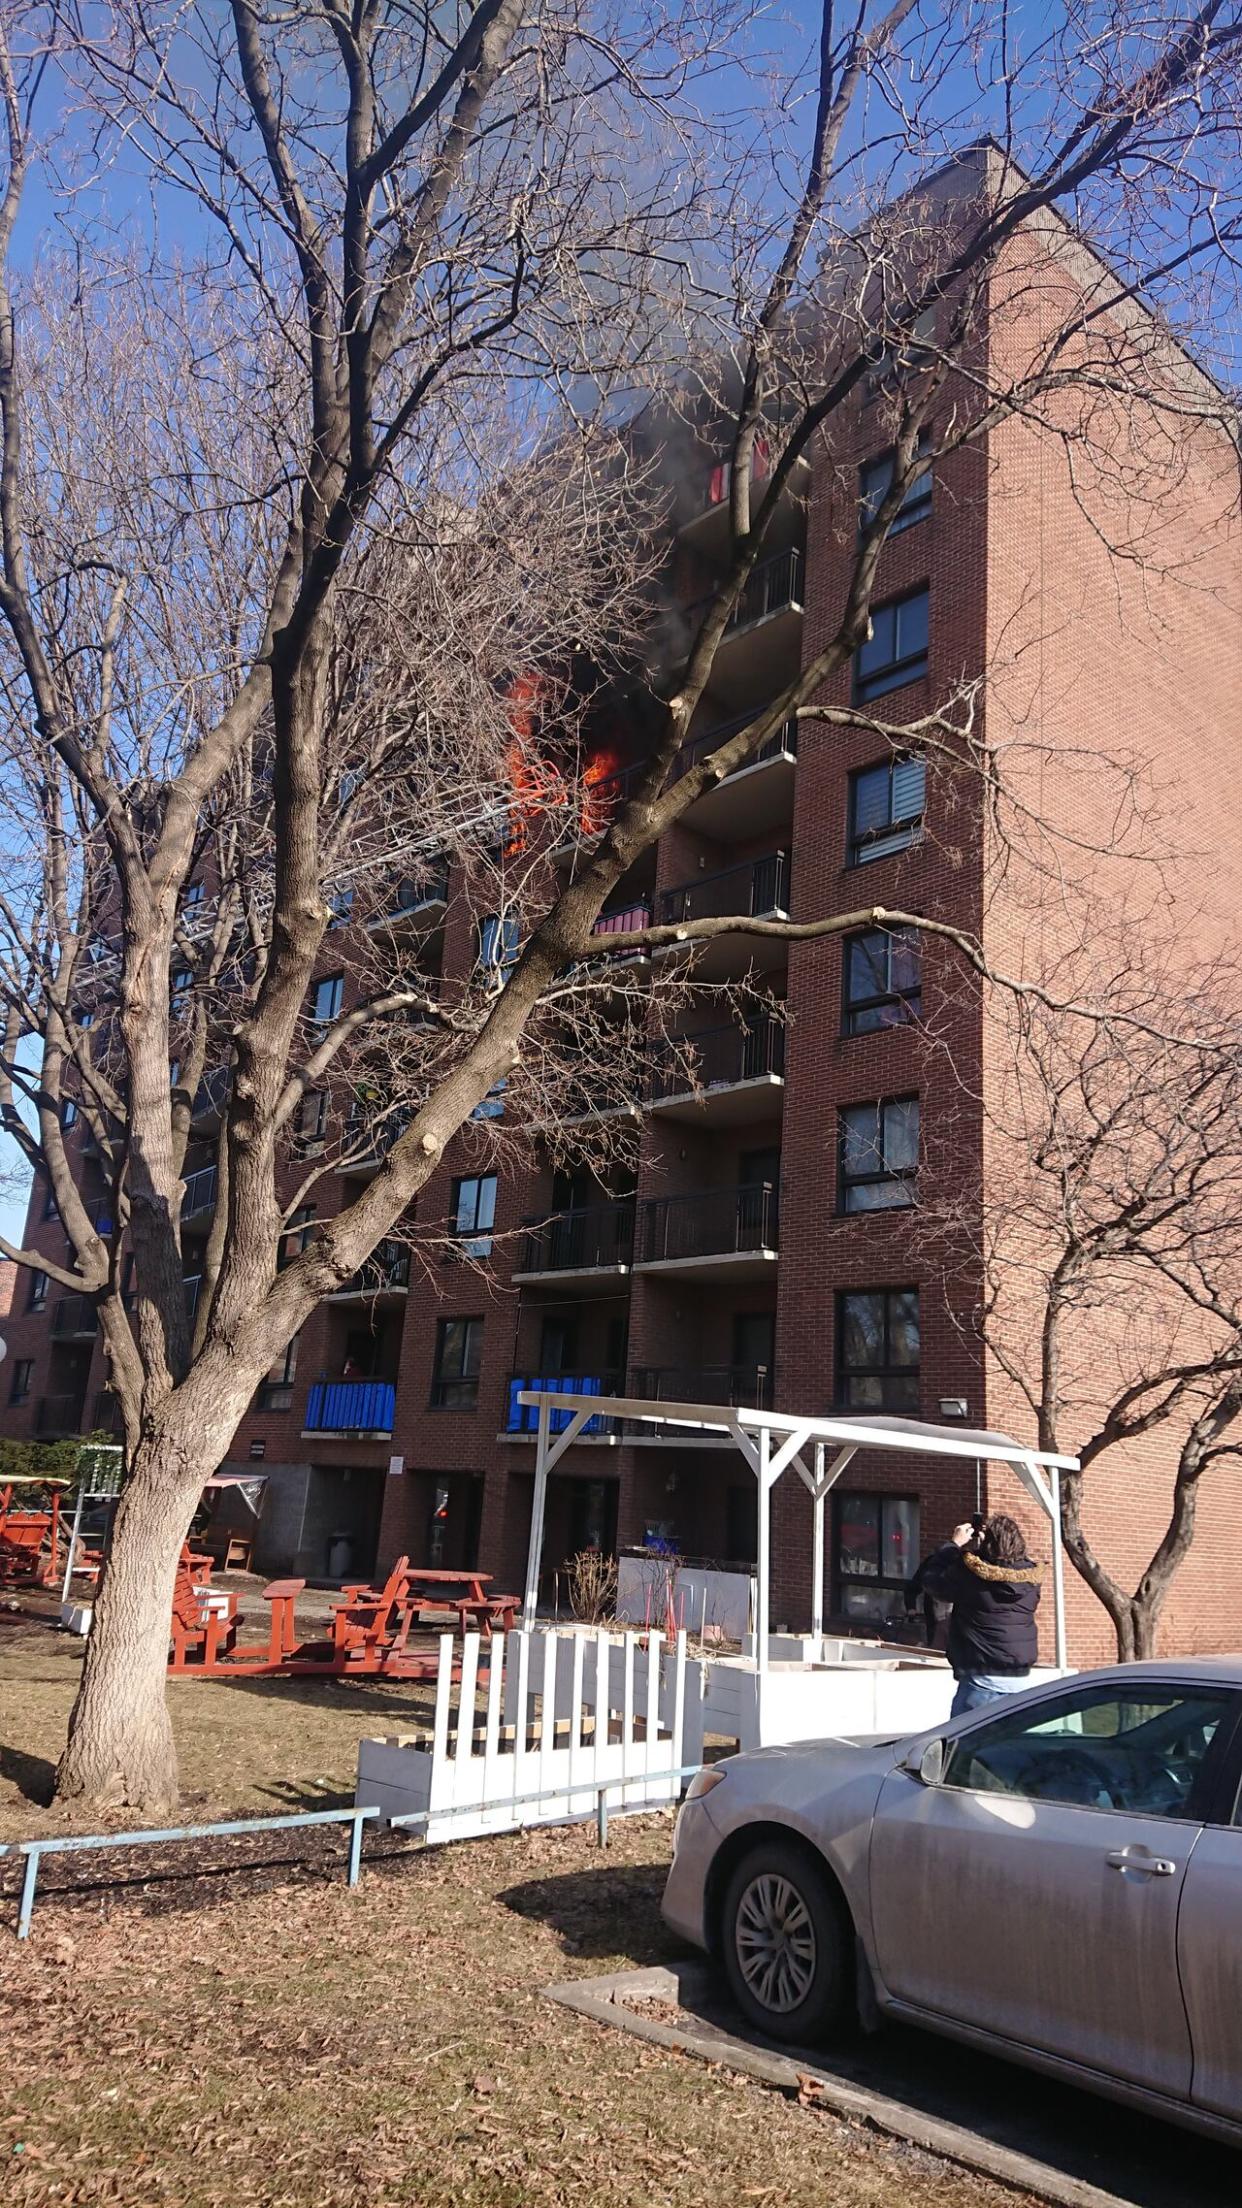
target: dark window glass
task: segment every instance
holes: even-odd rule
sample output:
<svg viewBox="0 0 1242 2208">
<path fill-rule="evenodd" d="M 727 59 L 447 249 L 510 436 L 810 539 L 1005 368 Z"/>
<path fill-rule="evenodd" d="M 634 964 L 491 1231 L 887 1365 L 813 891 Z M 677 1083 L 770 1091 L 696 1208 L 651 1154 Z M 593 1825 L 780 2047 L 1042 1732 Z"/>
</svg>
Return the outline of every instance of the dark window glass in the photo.
<svg viewBox="0 0 1242 2208">
<path fill-rule="evenodd" d="M 43 1270 L 33 1270 L 30 1276 L 30 1288 L 27 1308 L 32 1311 L 42 1310 L 46 1305 L 49 1289 L 49 1276 Z"/>
<path fill-rule="evenodd" d="M 841 1113 L 841 1210 L 859 1212 L 904 1207 L 914 1203 L 919 1144 L 919 1099 L 904 1098 L 844 1108 Z"/>
<path fill-rule="evenodd" d="M 917 1413 L 919 1406 L 919 1293 L 917 1289 L 884 1289 L 841 1294 L 839 1301 L 839 1397 L 845 1408 L 865 1412 Z"/>
<path fill-rule="evenodd" d="M 295 1334 L 283 1353 L 273 1364 L 259 1391 L 259 1409 L 270 1412 L 285 1412 L 291 1409 L 293 1401 L 293 1386 L 297 1368 L 299 1336 Z"/>
<path fill-rule="evenodd" d="M 61 1121 L 62 1127 L 66 1132 L 73 1127 L 78 1117 L 78 1105 L 74 1100 L 68 1099 L 62 1102 L 61 1111 Z"/>
<path fill-rule="evenodd" d="M 490 914 L 479 923 L 479 964 L 487 981 L 493 985 L 505 982 L 517 961 L 520 947 L 520 924 L 516 913 Z"/>
<path fill-rule="evenodd" d="M 328 1124 L 329 1096 L 327 1091 L 316 1091 L 305 1095 L 300 1106 L 298 1120 L 298 1132 L 303 1143 L 321 1142 L 325 1138 Z"/>
<path fill-rule="evenodd" d="M 322 978 L 314 987 L 313 1016 L 317 1022 L 325 1023 L 336 1018 L 340 1013 L 343 997 L 343 972 Z"/>
<path fill-rule="evenodd" d="M 921 1009 L 921 950 L 916 930 L 906 929 L 893 931 L 873 930 L 848 938 L 844 948 L 844 1028 L 847 1035 L 869 1032 L 917 1018 Z"/>
<path fill-rule="evenodd" d="M 859 519 L 860 533 L 872 522 L 891 484 L 895 453 L 890 450 L 865 464 L 860 470 L 859 495 L 860 515 Z M 928 463 L 909 483 L 901 504 L 889 527 L 889 534 L 894 536 L 930 514 L 932 502 L 932 474 Z M 921 458 L 927 442 L 925 431 L 919 438 L 919 453 Z"/>
<path fill-rule="evenodd" d="M 914 757 L 888 761 L 850 775 L 848 864 L 857 866 L 901 851 L 912 843 L 922 826 L 925 801 L 925 762 Z"/>
<path fill-rule="evenodd" d="M 58 1207 L 53 1186 L 49 1183 L 45 1190 L 42 1211 L 42 1218 L 45 1222 L 58 1216 Z"/>
<path fill-rule="evenodd" d="M 470 1116 L 475 1120 L 493 1120 L 503 1118 L 505 1109 L 504 1098 L 507 1085 L 506 1079 L 502 1078 L 489 1091 L 486 1097 L 475 1106 Z"/>
<path fill-rule="evenodd" d="M 178 969 L 172 974 L 171 981 L 170 1010 L 175 1018 L 183 1015 L 187 1009 L 193 976 L 189 969 Z"/>
<path fill-rule="evenodd" d="M 297 1208 L 291 1216 L 287 1227 L 278 1244 L 277 1269 L 282 1269 L 296 1258 L 306 1247 L 311 1237 L 315 1215 L 314 1205 L 306 1204 Z"/>
<path fill-rule="evenodd" d="M 927 672 L 929 635 L 929 592 L 925 585 L 917 590 L 872 612 L 870 636 L 859 646 L 855 656 L 854 694 L 857 701 L 866 701 L 920 677 Z"/>
<path fill-rule="evenodd" d="M 330 914 L 329 929 L 337 929 L 345 925 L 351 915 L 354 898 L 354 888 L 344 887 L 330 892 L 327 900 Z"/>
<path fill-rule="evenodd" d="M 192 882 L 186 888 L 183 901 L 186 908 L 194 908 L 203 902 L 205 894 L 205 885 L 201 880 Z"/>
<path fill-rule="evenodd" d="M 26 1400 L 30 1393 L 34 1366 L 34 1361 L 31 1357 L 17 1360 L 14 1366 L 9 1400 L 13 1404 L 18 1404 Z"/>
<path fill-rule="evenodd" d="M 462 1254 L 471 1257 L 486 1257 L 492 1251 L 497 1185 L 497 1175 L 460 1177 L 453 1182 L 453 1230 L 458 1239 Z"/>
<path fill-rule="evenodd" d="M 943 1783 L 960 1789 L 1156 1817 L 1188 1817 L 1196 1813 L 1196 1783 L 1221 1723 L 1233 1710 L 1234 1698 L 1226 1689 L 1174 1688 L 1155 1682 L 1123 1692 L 1100 1686 L 1072 1689 L 1052 1703 L 1018 1709 L 966 1734 L 952 1746 Z"/>
<path fill-rule="evenodd" d="M 481 1362 L 484 1321 L 482 1317 L 441 1319 L 438 1323 L 431 1406 L 445 1408 L 472 1408 L 477 1404 L 478 1378 Z"/>
<path fill-rule="evenodd" d="M 920 1503 L 915 1497 L 848 1491 L 834 1497 L 833 1579 L 835 1612 L 851 1619 L 880 1625 L 902 1610 L 902 1590 L 918 1564 L 920 1536 Z"/>
</svg>

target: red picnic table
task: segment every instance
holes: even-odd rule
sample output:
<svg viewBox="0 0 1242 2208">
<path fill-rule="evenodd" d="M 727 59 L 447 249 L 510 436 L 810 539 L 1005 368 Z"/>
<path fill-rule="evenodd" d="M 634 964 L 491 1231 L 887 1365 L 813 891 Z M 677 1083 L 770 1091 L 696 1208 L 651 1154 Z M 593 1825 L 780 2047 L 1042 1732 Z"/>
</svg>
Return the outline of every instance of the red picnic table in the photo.
<svg viewBox="0 0 1242 2208">
<path fill-rule="evenodd" d="M 493 1575 L 473 1569 L 451 1570 L 412 1567 L 401 1559 L 399 1587 L 396 1594 L 397 1609 L 408 1614 L 405 1632 L 416 1617 L 431 1617 L 435 1622 L 456 1621 L 461 1633 L 473 1626 L 488 1634 L 496 1627 L 511 1631 L 518 1604 L 515 1596 L 489 1593 Z M 342 1589 L 342 1606 L 351 1608 L 375 1593 L 368 1587 L 352 1585 Z"/>
</svg>

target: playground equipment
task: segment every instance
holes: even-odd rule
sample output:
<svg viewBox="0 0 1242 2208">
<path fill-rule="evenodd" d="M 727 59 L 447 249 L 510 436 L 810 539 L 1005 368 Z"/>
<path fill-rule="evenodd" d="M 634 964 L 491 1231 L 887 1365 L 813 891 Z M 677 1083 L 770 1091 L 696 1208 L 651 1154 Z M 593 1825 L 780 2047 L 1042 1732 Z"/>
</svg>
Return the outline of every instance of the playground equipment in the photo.
<svg viewBox="0 0 1242 2208">
<path fill-rule="evenodd" d="M 409 1647 L 411 1632 L 419 1625 L 446 1626 L 463 1634 L 472 1626 L 489 1636 L 495 1626 L 511 1630 L 518 1598 L 489 1592 L 488 1574 L 421 1571 L 411 1568 L 407 1557 L 398 1558 L 382 1588 L 348 1584 L 333 1605 L 328 1637 L 299 1643 L 295 1623 L 296 1602 L 306 1583 L 301 1579 L 274 1580 L 261 1592 L 270 1609 L 266 1642 L 239 1644 L 238 1594 L 210 1586 L 211 1559 L 194 1556 L 186 1545 L 178 1562 L 170 1630 L 170 1672 L 194 1676 L 347 1676 L 428 1680 L 438 1677 L 438 1654 Z"/>
<path fill-rule="evenodd" d="M 69 1482 L 27 1475 L 13 1475 L 0 1484 L 0 1587 L 26 1586 L 43 1587 L 54 1581 L 59 1570 L 61 1554 L 60 1489 Z M 15 1489 L 26 1485 L 51 1488 L 49 1507 L 23 1509 L 14 1505 Z"/>
</svg>

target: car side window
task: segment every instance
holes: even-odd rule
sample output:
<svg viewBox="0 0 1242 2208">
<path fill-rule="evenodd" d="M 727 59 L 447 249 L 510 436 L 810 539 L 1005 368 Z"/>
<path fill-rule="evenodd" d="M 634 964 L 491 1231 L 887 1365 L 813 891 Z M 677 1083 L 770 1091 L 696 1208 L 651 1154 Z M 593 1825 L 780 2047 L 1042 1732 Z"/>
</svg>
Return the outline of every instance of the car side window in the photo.
<svg viewBox="0 0 1242 2208">
<path fill-rule="evenodd" d="M 1235 1705 L 1227 1689 L 1185 1689 L 1137 1686 L 1128 1693 L 1101 1687 L 1007 1713 L 951 1742 L 942 1784 L 963 1790 L 1170 1818 L 1192 1816 L 1196 1783 L 1221 1722 Z"/>
</svg>

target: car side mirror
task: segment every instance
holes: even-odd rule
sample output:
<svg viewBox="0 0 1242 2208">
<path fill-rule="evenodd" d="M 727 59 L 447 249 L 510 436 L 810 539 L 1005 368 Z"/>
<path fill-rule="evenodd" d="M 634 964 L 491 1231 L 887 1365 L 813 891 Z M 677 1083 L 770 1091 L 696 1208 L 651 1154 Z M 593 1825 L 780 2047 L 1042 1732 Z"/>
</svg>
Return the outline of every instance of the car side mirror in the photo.
<svg viewBox="0 0 1242 2208">
<path fill-rule="evenodd" d="M 914 1746 L 902 1760 L 901 1768 L 927 1786 L 939 1785 L 943 1778 L 946 1765 L 946 1743 L 941 1737 Z"/>
</svg>

